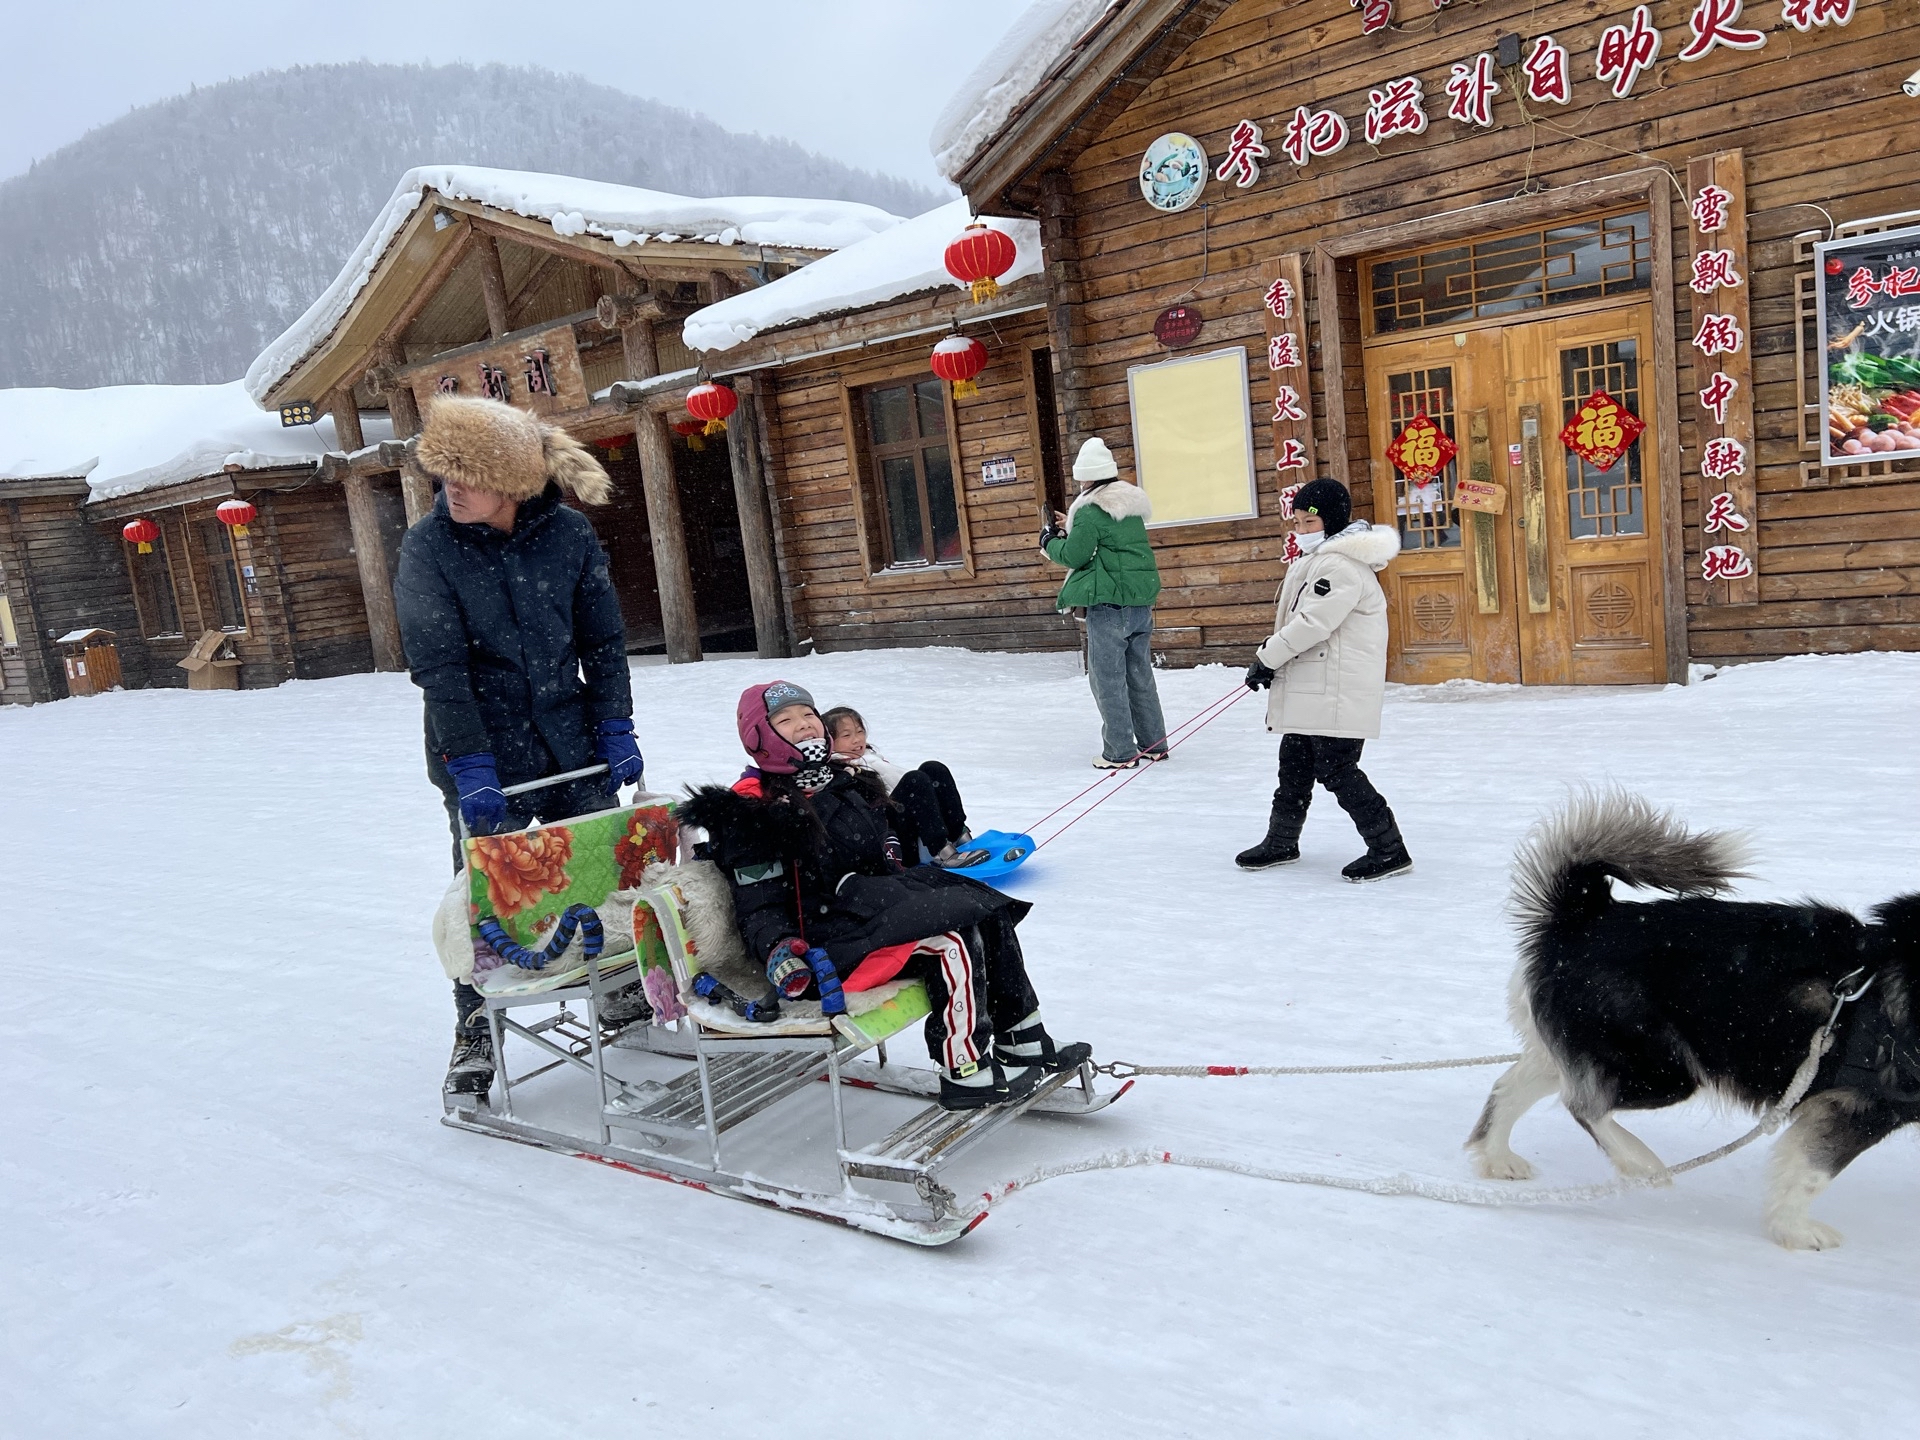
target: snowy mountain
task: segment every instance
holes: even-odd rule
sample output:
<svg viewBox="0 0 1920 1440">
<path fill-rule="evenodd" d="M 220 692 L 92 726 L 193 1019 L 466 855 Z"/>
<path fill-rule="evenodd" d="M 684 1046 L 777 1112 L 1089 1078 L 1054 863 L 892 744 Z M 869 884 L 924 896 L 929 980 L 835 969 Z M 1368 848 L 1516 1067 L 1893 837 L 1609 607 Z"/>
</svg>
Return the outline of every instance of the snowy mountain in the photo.
<svg viewBox="0 0 1920 1440">
<path fill-rule="evenodd" d="M 864 201 L 905 216 L 921 213 L 944 198 L 914 183 L 845 166 L 780 139 L 733 133 L 696 114 L 533 67 L 401 66 L 360 63 L 261 73 L 132 110 L 0 186 L 0 386 L 218 382 L 232 378 L 326 286 L 406 168 L 423 163 L 468 163 L 562 173 L 692 195 L 785 195 Z"/>
</svg>

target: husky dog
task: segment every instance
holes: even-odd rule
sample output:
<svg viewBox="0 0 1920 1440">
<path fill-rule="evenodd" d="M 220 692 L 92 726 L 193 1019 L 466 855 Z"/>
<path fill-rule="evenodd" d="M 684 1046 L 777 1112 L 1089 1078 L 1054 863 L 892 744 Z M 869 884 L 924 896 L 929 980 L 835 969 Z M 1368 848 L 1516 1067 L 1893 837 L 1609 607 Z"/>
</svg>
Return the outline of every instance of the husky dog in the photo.
<svg viewBox="0 0 1920 1440">
<path fill-rule="evenodd" d="M 1842 1236 L 1807 1213 L 1811 1202 L 1851 1160 L 1902 1125 L 1920 1122 L 1920 1047 L 1912 1002 L 1920 975 L 1920 892 L 1885 902 L 1866 924 L 1847 911 L 1812 903 L 1744 903 L 1718 898 L 1744 876 L 1745 846 L 1730 833 L 1694 832 L 1635 795 L 1610 791 L 1584 794 L 1536 827 L 1517 853 L 1513 902 L 1520 929 L 1519 959 L 1510 985 L 1510 1015 L 1523 1041 L 1523 1056 L 1496 1081 L 1467 1145 L 1481 1177 L 1526 1180 L 1533 1170 L 1509 1145 L 1513 1126 L 1532 1105 L 1554 1093 L 1624 1176 L 1658 1179 L 1666 1173 L 1661 1160 L 1613 1117 L 1616 1111 L 1670 1107 L 1703 1090 L 1755 1112 L 1780 1101 L 1842 994 L 1870 981 L 1862 997 L 1844 1007 L 1833 1042 L 1788 1130 L 1773 1148 L 1765 1210 L 1770 1237 L 1787 1248 L 1831 1249 Z M 1677 897 L 1638 904 L 1614 898 L 1613 879 Z"/>
</svg>

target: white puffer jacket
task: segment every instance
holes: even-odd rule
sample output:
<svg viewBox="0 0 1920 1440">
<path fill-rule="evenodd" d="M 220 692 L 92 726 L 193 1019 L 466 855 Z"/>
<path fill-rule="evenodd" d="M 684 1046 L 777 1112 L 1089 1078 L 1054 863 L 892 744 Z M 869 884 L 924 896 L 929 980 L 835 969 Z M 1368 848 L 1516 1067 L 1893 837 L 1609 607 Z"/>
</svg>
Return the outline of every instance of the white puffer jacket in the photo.
<svg viewBox="0 0 1920 1440">
<path fill-rule="evenodd" d="M 1268 730 L 1368 740 L 1379 737 L 1388 643 L 1386 600 L 1376 576 L 1401 549 L 1396 529 L 1357 522 L 1290 566 L 1280 591 L 1275 633 L 1257 650 L 1259 660 L 1277 672 L 1268 700 Z"/>
</svg>

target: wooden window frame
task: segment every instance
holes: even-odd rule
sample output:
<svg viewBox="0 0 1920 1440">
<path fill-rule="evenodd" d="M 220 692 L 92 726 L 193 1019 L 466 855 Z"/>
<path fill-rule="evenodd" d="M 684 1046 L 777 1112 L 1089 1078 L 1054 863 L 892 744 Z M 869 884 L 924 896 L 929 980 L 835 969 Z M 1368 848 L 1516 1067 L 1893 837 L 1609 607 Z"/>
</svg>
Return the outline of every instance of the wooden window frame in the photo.
<svg viewBox="0 0 1920 1440">
<path fill-rule="evenodd" d="M 1022 373 L 1028 425 L 1028 441 L 1033 467 L 1032 494 L 1035 506 L 1064 512 L 1071 503 L 1071 460 L 1067 453 L 1067 440 L 1060 422 L 1057 385 L 1050 396 L 1054 427 L 1053 447 L 1059 467 L 1060 494 L 1057 498 L 1050 493 L 1047 459 L 1048 447 L 1043 433 L 1041 400 L 1037 375 L 1038 357 L 1046 354 L 1050 370 L 1052 365 L 1052 337 L 1043 335 L 1029 339 L 1023 348 L 1024 362 Z"/>
<path fill-rule="evenodd" d="M 227 635 L 248 635 L 251 631 L 251 618 L 247 604 L 247 595 L 239 557 L 239 548 L 229 527 L 220 522 L 216 513 L 211 517 L 190 521 L 194 530 L 209 523 L 218 526 L 224 546 L 241 622 L 237 628 L 219 627 Z M 211 572 L 213 567 L 222 563 L 218 554 L 208 554 L 206 558 L 209 570 L 208 581 L 210 586 L 214 585 L 215 579 Z M 218 595 L 208 597 L 214 600 L 214 609 L 218 608 Z M 204 535 L 213 532 L 200 531 Z"/>
<path fill-rule="evenodd" d="M 177 629 L 170 631 L 156 631 L 142 598 L 137 568 L 141 558 L 134 546 L 123 538 L 122 543 L 136 616 L 143 640 L 152 641 L 186 637 L 185 618 L 177 575 L 174 571 L 172 549 L 164 519 L 156 515 L 154 523 L 161 533 L 156 537 L 161 547 L 162 570 L 172 594 Z"/>
<path fill-rule="evenodd" d="M 911 361 L 900 360 L 842 372 L 839 378 L 840 406 L 857 540 L 866 581 L 883 585 L 942 584 L 976 575 L 957 408 L 950 385 L 941 382 L 946 435 L 953 475 L 954 499 L 961 555 L 957 562 L 934 562 L 896 567 L 888 560 L 876 566 L 876 561 L 890 553 L 890 529 L 876 485 L 862 397 L 865 391 L 903 384 L 910 386 L 932 378 L 920 356 Z"/>
</svg>

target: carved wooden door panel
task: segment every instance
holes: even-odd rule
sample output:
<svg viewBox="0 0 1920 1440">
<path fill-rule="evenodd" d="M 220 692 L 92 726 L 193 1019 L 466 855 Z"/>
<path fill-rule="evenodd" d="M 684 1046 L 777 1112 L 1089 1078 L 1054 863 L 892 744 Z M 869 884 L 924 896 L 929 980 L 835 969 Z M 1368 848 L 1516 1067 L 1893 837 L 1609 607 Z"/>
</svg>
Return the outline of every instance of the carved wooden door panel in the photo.
<svg viewBox="0 0 1920 1440">
<path fill-rule="evenodd" d="M 1666 678 L 1664 606 L 1654 405 L 1660 394 L 1653 378 L 1650 312 L 1636 306 L 1506 327 L 1502 332 L 1509 393 L 1507 421 L 1522 464 L 1506 467 L 1511 497 L 1503 519 L 1511 529 L 1511 568 L 1524 681 L 1549 684 L 1659 683 Z M 1596 392 L 1604 392 L 1625 414 L 1605 414 L 1579 438 L 1590 447 L 1624 440 L 1620 420 L 1636 416 L 1646 427 L 1604 468 L 1564 445 L 1560 434 Z"/>
</svg>

